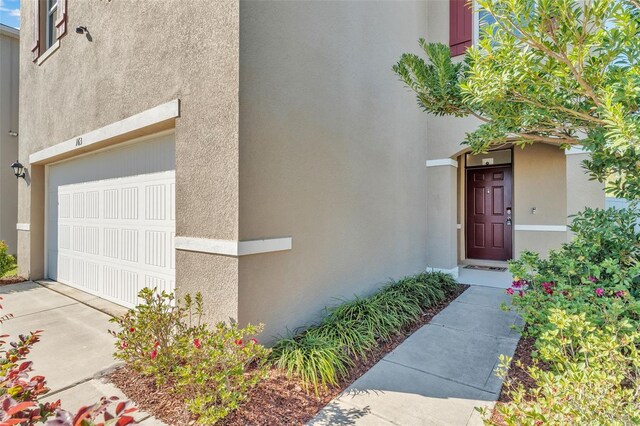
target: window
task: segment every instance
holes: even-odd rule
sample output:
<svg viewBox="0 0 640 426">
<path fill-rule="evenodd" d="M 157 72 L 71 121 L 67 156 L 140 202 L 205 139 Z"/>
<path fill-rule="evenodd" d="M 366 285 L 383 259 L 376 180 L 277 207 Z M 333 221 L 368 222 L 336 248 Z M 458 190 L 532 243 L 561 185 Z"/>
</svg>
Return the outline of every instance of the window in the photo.
<svg viewBox="0 0 640 426">
<path fill-rule="evenodd" d="M 66 9 L 67 0 L 36 0 L 29 3 L 33 6 L 32 13 L 32 17 L 34 25 L 33 44 L 31 49 L 33 62 L 41 63 L 59 46 L 58 42 L 62 36 L 66 35 L 67 16 Z M 48 55 L 42 55 L 47 51 Z"/>
<path fill-rule="evenodd" d="M 58 0 L 46 0 L 46 41 L 45 50 L 50 48 L 54 43 L 57 39 L 56 34 L 56 24 L 58 12 Z"/>
<path fill-rule="evenodd" d="M 496 22 L 493 16 L 487 11 L 483 9 L 479 9 L 476 3 L 469 4 L 466 0 L 450 0 L 450 46 L 452 56 L 462 55 L 471 44 L 476 44 L 482 35 L 482 27 L 493 24 Z"/>
<path fill-rule="evenodd" d="M 480 8 L 476 8 L 474 11 L 474 20 L 473 29 L 474 35 L 473 40 L 476 45 L 482 36 L 482 31 L 483 27 L 496 23 L 495 19 L 487 10 Z"/>
</svg>

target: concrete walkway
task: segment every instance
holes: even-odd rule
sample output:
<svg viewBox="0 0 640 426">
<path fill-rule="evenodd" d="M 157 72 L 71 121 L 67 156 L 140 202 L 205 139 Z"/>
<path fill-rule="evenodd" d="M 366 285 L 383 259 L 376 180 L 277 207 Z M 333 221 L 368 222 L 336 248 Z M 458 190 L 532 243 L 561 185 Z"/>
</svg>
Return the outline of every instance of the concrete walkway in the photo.
<svg viewBox="0 0 640 426">
<path fill-rule="evenodd" d="M 2 314 L 12 313 L 14 317 L 0 325 L 1 334 L 7 334 L 11 336 L 8 340 L 14 340 L 20 334 L 25 334 L 39 329 L 43 331 L 40 342 L 36 344 L 27 359 L 34 362 L 34 374 L 45 375 L 50 392 L 43 398 L 43 402 L 61 400 L 63 408 L 74 411 L 82 406 L 98 402 L 102 396 L 116 396 L 126 399 L 123 393 L 112 384 L 106 381 L 102 376 L 118 364 L 112 356 L 114 349 L 114 339 L 106 331 L 115 327 L 108 321 L 112 317 L 79 301 L 90 302 L 97 297 L 76 291 L 80 296 L 74 299 L 33 282 L 0 286 L 0 296 L 4 298 Z M 135 416 L 138 421 L 143 421 L 145 425 L 162 425 L 160 421 L 143 412 L 138 412 Z M 75 294 L 73 290 L 67 287 L 64 291 Z M 96 303 L 110 303 L 98 299 Z"/>
<path fill-rule="evenodd" d="M 499 354 L 513 355 L 520 335 L 510 327 L 514 324 L 521 324 L 520 318 L 513 313 L 506 313 L 498 309 L 501 303 L 510 301 L 504 290 L 490 287 L 472 286 L 433 319 L 431 323 L 421 328 L 385 357 L 322 410 L 309 424 L 318 425 L 482 425 L 481 417 L 474 407 L 492 407 L 499 394 L 503 383 L 495 374 Z"/>
</svg>

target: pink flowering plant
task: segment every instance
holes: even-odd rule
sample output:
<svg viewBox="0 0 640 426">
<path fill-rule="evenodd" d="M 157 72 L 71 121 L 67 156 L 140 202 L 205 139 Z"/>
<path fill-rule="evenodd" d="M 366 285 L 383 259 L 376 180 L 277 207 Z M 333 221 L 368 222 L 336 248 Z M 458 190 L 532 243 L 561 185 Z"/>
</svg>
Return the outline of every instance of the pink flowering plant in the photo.
<svg viewBox="0 0 640 426">
<path fill-rule="evenodd" d="M 570 228 L 574 235 L 574 239 L 557 250 L 551 250 L 548 259 L 541 259 L 537 253 L 521 252 L 520 259 L 510 262 L 510 270 L 514 276 L 514 283 L 507 293 L 514 295 L 513 304 L 522 316 L 528 326 L 527 331 L 534 336 L 548 328 L 548 317 L 551 309 L 561 309 L 570 314 L 584 313 L 589 321 L 599 326 L 611 324 L 623 318 L 640 325 L 640 279 L 640 268 L 638 260 L 640 255 L 640 235 L 636 234 L 634 227 L 639 215 L 633 207 L 628 210 L 586 210 L 575 217 Z"/>
<path fill-rule="evenodd" d="M 255 337 L 262 331 L 262 326 L 249 325 L 241 329 L 237 324 L 218 323 L 214 327 L 202 322 L 203 310 L 202 296 L 198 293 L 193 297 L 188 295 L 179 301 L 171 294 L 146 288 L 139 293 L 142 303 L 121 317 L 112 320 L 120 330 L 110 332 L 115 337 L 116 357 L 123 360 L 131 368 L 142 375 L 154 377 L 157 384 L 181 395 L 187 407 L 200 424 L 211 424 L 223 418 L 245 401 L 250 389 L 266 376 L 269 350 L 262 346 Z"/>
</svg>

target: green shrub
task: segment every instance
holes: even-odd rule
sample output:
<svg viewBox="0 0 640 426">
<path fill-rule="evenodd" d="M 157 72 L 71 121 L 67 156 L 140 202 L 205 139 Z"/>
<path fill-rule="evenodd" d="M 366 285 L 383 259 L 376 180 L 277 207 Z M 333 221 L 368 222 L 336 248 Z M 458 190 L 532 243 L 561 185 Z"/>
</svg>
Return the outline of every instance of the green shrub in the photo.
<svg viewBox="0 0 640 426">
<path fill-rule="evenodd" d="M 8 252 L 8 246 L 4 241 L 0 241 L 0 277 L 4 276 L 8 272 L 14 268 L 15 264 L 15 260 L 14 256 L 10 255 Z"/>
<path fill-rule="evenodd" d="M 586 210 L 575 217 L 570 228 L 576 234 L 571 242 L 564 244 L 560 249 L 551 251 L 548 259 L 544 260 L 534 253 L 523 252 L 519 259 L 510 263 L 510 269 L 515 278 L 514 287 L 509 291 L 516 295 L 514 303 L 528 325 L 530 334 L 538 335 L 548 327 L 549 323 L 547 318 L 551 309 L 562 309 L 569 313 L 585 313 L 588 320 L 599 326 L 614 323 L 623 317 L 640 325 L 640 305 L 637 300 L 639 294 L 638 277 L 640 273 L 638 258 L 640 251 L 640 235 L 635 232 L 634 226 L 639 216 L 637 209 L 631 208 L 627 210 Z"/>
<path fill-rule="evenodd" d="M 272 355 L 276 366 L 286 371 L 289 376 L 296 376 L 300 378 L 307 391 L 312 386 L 317 395 L 320 387 L 328 385 L 337 385 L 340 378 L 346 376 L 348 369 L 352 362 L 343 349 L 336 343 L 316 334 L 317 329 L 312 329 L 307 332 L 297 336 L 283 339 L 277 342 L 273 349 Z"/>
<path fill-rule="evenodd" d="M 266 377 L 266 360 L 269 352 L 253 338 L 247 339 L 246 335 L 254 335 L 261 331 L 260 327 L 249 326 L 241 330 L 234 324 L 229 326 L 221 322 L 212 330 L 206 329 L 194 339 L 184 335 L 177 341 L 178 353 L 182 362 L 176 366 L 172 374 L 175 379 L 175 389 L 185 397 L 188 409 L 198 417 L 198 423 L 211 424 L 224 417 L 239 407 L 239 404 L 247 399 L 248 391 L 262 379 Z"/>
<path fill-rule="evenodd" d="M 616 326 L 610 325 L 600 329 L 586 319 L 586 314 L 568 314 L 562 310 L 552 309 L 548 318 L 550 326 L 537 340 L 538 359 L 547 363 L 551 369 L 545 370 L 536 365 L 528 367 L 527 372 L 535 382 L 534 388 L 526 392 L 522 385 L 508 390 L 512 402 L 497 405 L 497 410 L 504 419 L 500 423 L 487 419 L 488 424 L 529 425 L 552 424 L 557 425 L 582 424 L 587 425 L 623 425 L 640 423 L 640 378 L 637 373 L 640 366 L 640 356 L 634 343 L 638 338 L 638 331 L 629 321 L 621 320 Z M 502 358 L 502 373 L 508 370 L 509 358 Z"/>
<path fill-rule="evenodd" d="M 153 377 L 159 385 L 168 386 L 183 397 L 188 408 L 198 419 L 198 423 L 211 424 L 224 417 L 246 399 L 249 389 L 266 375 L 266 361 L 269 351 L 251 337 L 261 331 L 262 327 L 250 326 L 239 328 L 234 324 L 228 325 L 221 322 L 212 328 L 201 322 L 202 310 L 202 298 L 198 293 L 193 300 L 190 296 L 178 301 L 170 294 L 160 293 L 147 288 L 138 293 L 143 303 L 123 316 L 112 320 L 120 326 L 120 330 L 111 332 L 117 339 L 115 357 L 122 360 L 136 372 Z"/>
<path fill-rule="evenodd" d="M 346 377 L 353 362 L 353 358 L 366 359 L 368 353 L 382 341 L 386 341 L 419 318 L 423 310 L 442 300 L 455 289 L 456 283 L 451 276 L 441 273 L 423 273 L 391 282 L 374 295 L 364 298 L 356 298 L 327 309 L 327 315 L 320 323 L 295 336 L 284 338 L 277 342 L 273 349 L 272 356 L 276 366 L 286 371 L 289 376 L 298 376 L 308 391 L 312 387 L 316 393 L 328 385 L 337 385 L 340 379 Z"/>
</svg>

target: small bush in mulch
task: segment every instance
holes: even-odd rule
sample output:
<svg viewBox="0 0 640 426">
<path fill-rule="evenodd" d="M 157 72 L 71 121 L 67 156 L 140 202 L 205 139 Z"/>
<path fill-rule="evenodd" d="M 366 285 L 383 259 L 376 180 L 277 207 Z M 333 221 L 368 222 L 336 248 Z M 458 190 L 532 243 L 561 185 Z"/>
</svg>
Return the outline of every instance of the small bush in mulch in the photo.
<svg viewBox="0 0 640 426">
<path fill-rule="evenodd" d="M 529 366 L 517 365 L 520 374 L 524 373 L 529 379 L 521 377 L 517 384 L 511 382 L 508 377 L 506 384 L 506 402 L 497 405 L 489 424 L 497 425 L 544 424 L 638 424 L 640 420 L 640 398 L 637 393 L 640 383 L 637 370 L 640 365 L 640 354 L 635 344 L 640 334 L 630 322 L 621 322 L 601 328 L 588 321 L 585 313 L 569 314 L 561 310 L 552 310 L 549 317 L 549 329 L 540 335 L 536 343 L 537 357 Z M 506 368 L 507 358 L 501 368 Z M 542 366 L 539 361 L 547 363 Z"/>
<path fill-rule="evenodd" d="M 259 382 L 248 392 L 246 402 L 217 423 L 227 426 L 253 425 L 260 426 L 305 424 L 324 406 L 418 329 L 429 322 L 432 318 L 469 287 L 452 284 L 445 292 L 441 299 L 432 303 L 417 314 L 414 319 L 388 335 L 384 339 L 378 338 L 375 344 L 366 352 L 366 356 L 354 357 L 345 374 L 338 377 L 337 384 L 318 387 L 318 392 L 312 392 L 309 384 L 279 368 L 273 367 L 268 370 L 266 379 Z M 131 371 L 130 367 L 122 367 L 111 374 L 110 379 L 143 409 L 169 424 L 194 424 L 196 419 L 186 408 L 183 402 L 165 386 L 160 386 L 152 379 L 143 377 Z"/>
<path fill-rule="evenodd" d="M 266 375 L 266 359 L 269 351 L 250 336 L 261 332 L 261 327 L 251 326 L 240 328 L 235 324 L 228 325 L 223 323 L 210 327 L 200 321 L 203 311 L 201 294 L 197 294 L 193 300 L 189 295 L 181 300 L 175 300 L 173 295 L 145 288 L 138 295 L 144 302 L 123 316 L 112 320 L 119 325 L 119 331 L 111 331 L 112 335 L 117 338 L 115 357 L 123 360 L 136 379 L 138 388 L 148 389 L 151 383 L 159 401 L 170 406 L 169 400 L 177 400 L 188 412 L 202 424 L 212 424 L 223 418 L 245 401 L 248 391 Z M 137 394 L 142 400 L 146 399 L 144 395 Z M 130 388 L 130 395 L 136 391 Z"/>
</svg>

